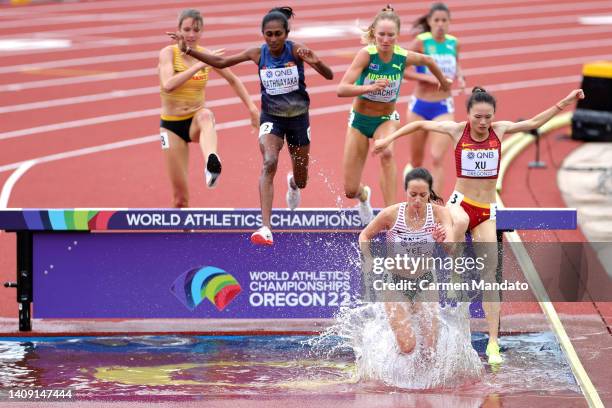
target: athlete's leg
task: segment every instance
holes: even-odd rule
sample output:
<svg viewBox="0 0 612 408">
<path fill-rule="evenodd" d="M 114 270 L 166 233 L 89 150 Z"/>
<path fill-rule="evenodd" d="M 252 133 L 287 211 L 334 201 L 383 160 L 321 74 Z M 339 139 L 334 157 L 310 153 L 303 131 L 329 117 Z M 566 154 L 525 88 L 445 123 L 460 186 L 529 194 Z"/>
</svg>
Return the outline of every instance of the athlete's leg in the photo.
<svg viewBox="0 0 612 408">
<path fill-rule="evenodd" d="M 380 184 L 383 195 L 385 206 L 389 206 L 396 203 L 397 176 L 397 171 L 395 159 L 393 153 L 393 144 L 390 144 L 380 155 L 381 173 L 380 180 Z M 380 124 L 374 133 L 374 139 L 377 139 L 385 137 L 395 131 L 399 126 L 399 121 L 395 120 L 389 120 Z"/>
<path fill-rule="evenodd" d="M 363 186 L 361 183 L 361 178 L 369 148 L 369 139 L 356 129 L 348 126 L 345 140 L 343 161 L 344 187 L 345 194 L 347 198 L 356 198 L 361 200 L 365 200 Z"/>
<path fill-rule="evenodd" d="M 450 238 L 450 242 L 465 242 L 465 235 L 468 230 L 469 226 L 469 216 L 461 206 L 456 203 L 452 202 L 453 198 L 452 195 L 447 203 L 447 207 L 450 212 L 453 224 L 452 229 L 452 235 Z"/>
<path fill-rule="evenodd" d="M 433 163 L 432 166 L 431 172 L 433 179 L 433 190 L 439 194 L 442 194 L 445 178 L 444 166 L 446 153 L 452 144 L 452 138 L 445 134 L 434 132 L 428 132 L 427 137 L 430 142 L 430 150 Z M 438 116 L 434 121 L 450 121 L 454 120 L 454 116 L 452 113 L 449 113 Z"/>
<path fill-rule="evenodd" d="M 395 335 L 398 346 L 401 353 L 411 353 L 414 349 L 416 345 L 416 339 L 411 322 L 410 304 L 402 302 L 386 302 L 384 306 L 390 326 Z"/>
<path fill-rule="evenodd" d="M 495 278 L 498 264 L 497 245 L 496 224 L 495 220 L 487 220 L 471 230 L 474 243 L 484 243 L 475 245 L 476 255 L 484 260 L 485 265 L 482 278 L 487 282 L 495 282 Z M 497 291 L 484 291 L 483 296 L 483 306 L 486 316 L 489 334 L 489 343 L 497 343 L 499 330 L 501 306 L 499 294 Z"/>
<path fill-rule="evenodd" d="M 304 189 L 306 187 L 308 176 L 309 154 L 310 148 L 310 144 L 302 146 L 296 146 L 288 144 L 289 153 L 291 157 L 293 173 L 293 182 L 291 187 L 294 188 Z"/>
<path fill-rule="evenodd" d="M 163 128 L 159 131 L 168 135 L 167 145 L 163 149 L 164 158 L 166 165 L 166 169 L 172 186 L 173 196 L 172 206 L 176 208 L 188 207 L 189 203 L 188 178 L 188 169 L 189 147 L 187 143 L 173 132 Z"/>
<path fill-rule="evenodd" d="M 260 200 L 262 213 L 262 224 L 268 228 L 271 226 L 270 221 L 274 192 L 273 180 L 277 169 L 279 153 L 283 146 L 284 142 L 283 138 L 273 134 L 268 133 L 263 135 L 259 138 L 259 145 L 263 160 L 263 166 L 259 181 Z"/>
<path fill-rule="evenodd" d="M 427 132 L 419 130 L 411 134 L 409 138 L 409 153 L 409 164 L 413 167 L 422 167 L 423 163 Z M 411 111 L 409 106 L 407 110 L 407 121 L 408 123 L 416 121 L 420 121 L 425 120 L 423 117 Z M 434 177 L 434 181 L 436 180 Z"/>
<path fill-rule="evenodd" d="M 204 157 L 205 163 L 211 153 L 217 153 L 217 135 L 215 127 L 215 121 L 213 112 L 211 110 L 203 108 L 198 111 L 195 115 L 190 130 L 190 137 L 193 142 L 199 143 Z"/>
</svg>

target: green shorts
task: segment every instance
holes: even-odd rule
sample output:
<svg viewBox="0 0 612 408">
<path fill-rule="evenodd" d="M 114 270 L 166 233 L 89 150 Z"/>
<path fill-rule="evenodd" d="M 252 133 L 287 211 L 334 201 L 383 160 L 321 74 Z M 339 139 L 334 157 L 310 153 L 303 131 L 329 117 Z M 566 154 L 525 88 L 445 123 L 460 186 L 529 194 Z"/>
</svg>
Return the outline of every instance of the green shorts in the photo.
<svg viewBox="0 0 612 408">
<path fill-rule="evenodd" d="M 368 138 L 372 138 L 377 128 L 383 123 L 389 120 L 394 120 L 399 121 L 400 119 L 398 112 L 396 111 L 389 115 L 377 116 L 372 116 L 364 115 L 353 110 L 351 110 L 349 117 L 349 126 L 356 129 L 361 133 Z"/>
</svg>

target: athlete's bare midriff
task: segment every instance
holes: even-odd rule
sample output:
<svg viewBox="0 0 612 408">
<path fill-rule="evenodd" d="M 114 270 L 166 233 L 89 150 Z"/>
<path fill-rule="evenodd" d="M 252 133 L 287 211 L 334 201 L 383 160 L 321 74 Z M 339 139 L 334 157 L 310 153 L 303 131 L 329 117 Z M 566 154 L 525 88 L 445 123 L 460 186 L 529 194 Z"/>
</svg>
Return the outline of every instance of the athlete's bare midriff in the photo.
<svg viewBox="0 0 612 408">
<path fill-rule="evenodd" d="M 365 99 L 359 98 L 355 98 L 353 105 L 353 110 L 361 114 L 369 116 L 384 116 L 391 115 L 396 109 L 396 103 L 394 102 L 387 103 L 370 101 Z"/>
</svg>

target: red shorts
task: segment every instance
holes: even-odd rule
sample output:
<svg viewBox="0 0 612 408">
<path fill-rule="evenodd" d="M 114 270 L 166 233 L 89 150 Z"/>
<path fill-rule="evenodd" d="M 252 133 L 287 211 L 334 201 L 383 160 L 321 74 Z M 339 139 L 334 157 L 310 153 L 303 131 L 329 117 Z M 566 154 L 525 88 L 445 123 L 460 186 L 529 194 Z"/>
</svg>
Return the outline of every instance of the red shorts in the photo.
<svg viewBox="0 0 612 408">
<path fill-rule="evenodd" d="M 485 221 L 489 219 L 495 219 L 495 204 L 481 203 L 477 201 L 469 199 L 462 194 L 454 190 L 448 202 L 451 205 L 460 205 L 469 217 L 469 223 L 468 230 L 471 230 Z"/>
</svg>

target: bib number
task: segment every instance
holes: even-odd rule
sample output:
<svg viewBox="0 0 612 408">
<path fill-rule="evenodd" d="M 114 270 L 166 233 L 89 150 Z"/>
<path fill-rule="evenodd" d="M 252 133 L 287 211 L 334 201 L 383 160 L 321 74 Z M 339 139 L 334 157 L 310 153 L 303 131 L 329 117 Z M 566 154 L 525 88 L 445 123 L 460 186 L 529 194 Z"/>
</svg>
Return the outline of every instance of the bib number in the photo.
<svg viewBox="0 0 612 408">
<path fill-rule="evenodd" d="M 168 133 L 165 131 L 161 131 L 160 134 L 161 142 L 161 146 L 162 150 L 170 149 L 169 148 L 170 146 L 169 137 Z"/>
<path fill-rule="evenodd" d="M 458 206 L 463 200 L 464 195 L 456 191 L 454 191 L 451 195 L 447 203 L 448 203 L 449 206 Z"/>
<path fill-rule="evenodd" d="M 259 135 L 258 137 L 260 138 L 265 135 L 271 133 L 273 129 L 273 123 L 271 122 L 265 122 L 260 125 Z"/>
</svg>

